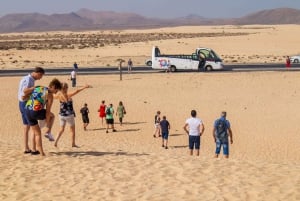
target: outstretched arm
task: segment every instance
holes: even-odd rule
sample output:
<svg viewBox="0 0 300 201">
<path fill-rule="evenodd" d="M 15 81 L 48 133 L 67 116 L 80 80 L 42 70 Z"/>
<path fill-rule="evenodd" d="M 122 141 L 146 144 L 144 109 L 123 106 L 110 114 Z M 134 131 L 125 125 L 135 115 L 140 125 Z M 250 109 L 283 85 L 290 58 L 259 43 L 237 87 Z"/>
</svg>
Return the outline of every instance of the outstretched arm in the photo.
<svg viewBox="0 0 300 201">
<path fill-rule="evenodd" d="M 87 88 L 91 88 L 91 86 L 87 84 L 85 86 L 80 88 L 75 91 L 68 93 L 68 96 L 69 98 L 77 94 Z"/>
</svg>

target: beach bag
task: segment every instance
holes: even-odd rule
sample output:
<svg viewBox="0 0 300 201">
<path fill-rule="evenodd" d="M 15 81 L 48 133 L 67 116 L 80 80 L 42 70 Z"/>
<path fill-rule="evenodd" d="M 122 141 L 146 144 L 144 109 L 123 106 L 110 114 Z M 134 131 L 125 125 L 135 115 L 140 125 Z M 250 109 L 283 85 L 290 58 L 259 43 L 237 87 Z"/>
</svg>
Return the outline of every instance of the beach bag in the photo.
<svg viewBox="0 0 300 201">
<path fill-rule="evenodd" d="M 220 139 L 218 140 L 223 140 L 227 139 L 228 135 L 227 134 L 227 127 L 226 120 L 222 119 L 218 119 L 216 123 L 216 133 L 215 131 L 216 138 Z"/>
<path fill-rule="evenodd" d="M 106 115 L 111 115 L 111 110 L 112 109 L 108 108 L 106 110 Z"/>
</svg>

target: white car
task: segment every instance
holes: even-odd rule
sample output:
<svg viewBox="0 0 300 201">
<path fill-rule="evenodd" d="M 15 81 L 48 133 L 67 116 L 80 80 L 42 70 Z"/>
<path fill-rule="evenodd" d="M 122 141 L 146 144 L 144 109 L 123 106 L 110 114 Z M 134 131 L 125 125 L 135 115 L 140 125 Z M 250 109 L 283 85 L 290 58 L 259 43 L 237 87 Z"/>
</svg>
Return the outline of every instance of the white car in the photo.
<svg viewBox="0 0 300 201">
<path fill-rule="evenodd" d="M 299 63 L 300 61 L 300 55 L 295 55 L 297 56 L 291 56 L 290 59 L 291 63 Z"/>
</svg>

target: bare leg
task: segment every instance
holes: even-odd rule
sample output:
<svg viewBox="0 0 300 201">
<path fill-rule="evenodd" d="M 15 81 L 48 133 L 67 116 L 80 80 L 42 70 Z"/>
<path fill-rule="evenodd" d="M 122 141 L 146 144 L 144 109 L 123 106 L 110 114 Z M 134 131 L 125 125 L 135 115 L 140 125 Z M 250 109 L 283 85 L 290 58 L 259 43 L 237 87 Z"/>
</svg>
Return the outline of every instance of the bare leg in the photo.
<svg viewBox="0 0 300 201">
<path fill-rule="evenodd" d="M 48 126 L 49 126 L 47 131 L 45 132 L 47 133 L 51 133 L 52 128 L 55 118 L 54 114 L 52 112 L 50 115 L 50 121 Z"/>
<path fill-rule="evenodd" d="M 30 150 L 28 141 L 29 137 L 29 133 L 30 127 L 29 125 L 24 125 L 23 130 L 24 135 L 24 139 L 25 151 L 29 151 Z"/>
<path fill-rule="evenodd" d="M 36 125 L 32 126 L 33 131 L 34 131 L 36 143 L 37 149 L 43 157 L 44 155 L 45 157 L 45 154 L 43 150 L 42 142 L 41 131 L 39 125 Z"/>
<path fill-rule="evenodd" d="M 196 149 L 196 154 L 198 157 L 200 153 L 200 149 Z"/>
<path fill-rule="evenodd" d="M 193 153 L 193 149 L 190 149 L 190 154 L 192 157 Z"/>
<path fill-rule="evenodd" d="M 153 136 L 153 137 L 157 137 L 158 129 L 157 125 L 155 128 L 155 130 Z"/>
<path fill-rule="evenodd" d="M 62 126 L 57 137 L 55 141 L 54 146 L 57 147 L 58 142 L 64 131 L 65 127 L 65 126 L 66 125 Z"/>
<path fill-rule="evenodd" d="M 106 133 L 108 133 L 109 125 L 110 124 L 106 123 L 107 127 L 106 125 Z"/>
<path fill-rule="evenodd" d="M 116 130 L 115 129 L 114 124 L 112 124 L 112 131 L 115 132 Z"/>
<path fill-rule="evenodd" d="M 36 146 L 35 135 L 36 134 L 32 133 L 32 151 L 36 151 Z"/>
<path fill-rule="evenodd" d="M 70 127 L 71 135 L 72 140 L 71 138 L 72 141 L 72 147 L 78 147 L 75 142 L 75 125 L 74 125 Z"/>
</svg>

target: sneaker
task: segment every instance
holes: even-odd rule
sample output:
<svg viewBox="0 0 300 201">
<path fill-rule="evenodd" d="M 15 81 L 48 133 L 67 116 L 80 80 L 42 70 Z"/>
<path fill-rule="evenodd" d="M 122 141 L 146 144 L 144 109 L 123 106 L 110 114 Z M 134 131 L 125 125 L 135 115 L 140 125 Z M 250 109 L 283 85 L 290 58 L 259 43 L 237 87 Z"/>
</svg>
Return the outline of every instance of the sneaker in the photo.
<svg viewBox="0 0 300 201">
<path fill-rule="evenodd" d="M 47 133 L 46 135 L 45 133 L 45 137 L 49 139 L 49 141 L 54 141 L 54 138 L 52 134 L 51 133 Z"/>
<path fill-rule="evenodd" d="M 114 130 L 113 128 L 113 132 L 116 132 L 115 128 Z"/>
</svg>

